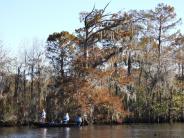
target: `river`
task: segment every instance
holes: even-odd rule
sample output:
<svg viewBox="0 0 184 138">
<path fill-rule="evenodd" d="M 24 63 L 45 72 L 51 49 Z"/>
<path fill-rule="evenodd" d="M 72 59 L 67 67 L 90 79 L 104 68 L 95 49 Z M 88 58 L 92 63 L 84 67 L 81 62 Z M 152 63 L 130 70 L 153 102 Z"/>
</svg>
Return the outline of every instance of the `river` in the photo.
<svg viewBox="0 0 184 138">
<path fill-rule="evenodd" d="M 113 126 L 103 125 L 99 125 L 101 126 L 94 125 L 82 127 L 66 128 L 51 128 L 45 129 L 47 128 L 27 128 L 29 127 L 23 128 L 0 128 L 0 138 L 154 138 L 158 137 L 163 138 L 184 138 L 184 124 L 180 123 L 170 125 L 168 124 L 142 124 L 122 125 Z"/>
</svg>

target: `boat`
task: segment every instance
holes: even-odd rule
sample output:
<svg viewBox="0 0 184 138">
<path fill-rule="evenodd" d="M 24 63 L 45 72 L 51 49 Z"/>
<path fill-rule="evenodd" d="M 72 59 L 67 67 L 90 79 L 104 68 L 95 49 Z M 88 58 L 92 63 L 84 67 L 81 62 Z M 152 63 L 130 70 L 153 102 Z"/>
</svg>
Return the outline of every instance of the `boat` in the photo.
<svg viewBox="0 0 184 138">
<path fill-rule="evenodd" d="M 65 124 L 61 123 L 54 123 L 44 122 L 46 123 L 40 122 L 33 122 L 32 125 L 36 127 L 42 128 L 57 127 L 76 127 L 85 126 L 88 124 L 80 124 L 80 125 L 76 123 L 69 123 Z"/>
</svg>

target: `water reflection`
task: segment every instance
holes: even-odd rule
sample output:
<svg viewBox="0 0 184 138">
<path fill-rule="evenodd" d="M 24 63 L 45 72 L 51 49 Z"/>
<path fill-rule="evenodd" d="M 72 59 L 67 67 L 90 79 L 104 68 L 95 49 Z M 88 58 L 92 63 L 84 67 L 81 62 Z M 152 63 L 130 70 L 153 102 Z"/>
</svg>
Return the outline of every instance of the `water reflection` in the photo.
<svg viewBox="0 0 184 138">
<path fill-rule="evenodd" d="M 46 138 L 47 134 L 47 128 L 43 128 L 42 131 L 42 135 L 43 133 L 42 137 L 45 138 Z"/>
<path fill-rule="evenodd" d="M 70 136 L 69 133 L 70 135 L 70 128 L 66 127 L 68 128 L 64 128 L 64 132 L 62 133 L 64 133 L 64 137 L 67 138 L 71 137 Z"/>
<path fill-rule="evenodd" d="M 63 128 L 47 128 L 49 129 L 43 128 L 0 128 L 0 138 L 54 138 L 84 138 L 160 138 L 183 138 L 184 136 L 184 124 L 178 124 L 180 123 L 171 125 L 167 124 L 161 124 L 159 125 L 155 124 L 148 125 L 150 124 L 129 125 L 109 126 L 89 126 L 83 127 Z"/>
</svg>

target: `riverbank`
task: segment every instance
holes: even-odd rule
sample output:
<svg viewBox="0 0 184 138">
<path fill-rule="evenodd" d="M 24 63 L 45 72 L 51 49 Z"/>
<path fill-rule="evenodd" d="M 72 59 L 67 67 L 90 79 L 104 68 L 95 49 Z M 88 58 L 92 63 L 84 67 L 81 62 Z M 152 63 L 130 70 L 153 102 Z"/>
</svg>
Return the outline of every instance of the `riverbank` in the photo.
<svg viewBox="0 0 184 138">
<path fill-rule="evenodd" d="M 25 121 L 26 122 L 22 122 L 10 121 L 0 121 L 0 127 L 17 127 L 21 126 L 19 127 L 24 126 L 29 126 L 33 123 L 29 122 Z"/>
<path fill-rule="evenodd" d="M 95 121 L 92 123 L 88 123 L 91 125 L 117 125 L 132 124 L 162 124 L 167 123 L 165 124 L 176 123 L 183 123 L 184 121 L 182 120 L 176 120 L 172 121 L 164 120 L 160 120 L 160 122 L 151 120 L 141 119 L 125 119 L 127 120 L 109 121 L 104 120 L 100 121 Z M 32 121 L 28 122 L 24 121 L 26 122 L 22 122 L 8 121 L 0 121 L 0 127 L 19 127 L 30 126 L 34 126 L 34 123 L 36 123 Z M 74 123 L 72 120 L 70 123 Z"/>
</svg>

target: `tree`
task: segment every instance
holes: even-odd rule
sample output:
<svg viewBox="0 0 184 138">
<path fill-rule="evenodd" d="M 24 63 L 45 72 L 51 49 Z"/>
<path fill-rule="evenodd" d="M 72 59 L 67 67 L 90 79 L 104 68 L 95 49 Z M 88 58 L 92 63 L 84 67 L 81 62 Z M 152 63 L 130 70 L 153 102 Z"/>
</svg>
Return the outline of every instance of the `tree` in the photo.
<svg viewBox="0 0 184 138">
<path fill-rule="evenodd" d="M 91 12 L 82 12 L 80 18 L 83 23 L 84 23 L 84 27 L 80 28 L 76 30 L 77 36 L 79 40 L 79 48 L 80 48 L 83 55 L 83 56 L 79 58 L 83 58 L 83 67 L 86 68 L 90 67 L 94 68 L 106 62 L 113 56 L 117 53 L 123 51 L 123 47 L 118 47 L 118 45 L 117 41 L 121 39 L 124 37 L 129 36 L 129 30 L 127 31 L 124 27 L 128 24 L 130 23 L 130 18 L 127 13 L 122 14 L 122 13 L 117 14 L 117 13 L 110 14 L 106 14 L 105 11 L 108 5 L 108 3 L 104 9 L 96 10 L 98 9 L 93 8 Z M 96 49 L 99 49 L 101 52 L 100 56 L 96 55 Z"/>
<path fill-rule="evenodd" d="M 153 117 L 153 120 L 157 118 L 159 123 L 160 118 L 164 118 L 167 113 L 167 106 L 164 104 L 169 104 L 169 110 L 172 108 L 173 104 L 167 103 L 164 99 L 171 99 L 168 101 L 172 102 L 173 92 L 173 86 L 172 82 L 174 79 L 174 71 L 172 66 L 173 64 L 173 50 L 174 46 L 173 44 L 178 33 L 173 31 L 173 30 L 180 21 L 180 19 L 178 20 L 174 11 L 174 7 L 167 5 L 162 4 L 158 4 L 155 10 L 145 11 L 141 11 L 140 14 L 143 18 L 143 23 L 141 23 L 143 33 L 140 38 L 138 48 L 140 49 L 140 53 L 138 57 L 138 62 L 140 67 L 139 82 L 139 88 L 144 89 L 143 91 L 147 91 L 147 95 L 145 92 L 145 99 L 148 112 L 149 119 Z M 144 81 L 146 85 L 141 86 L 140 83 L 141 75 L 142 77 L 142 81 Z M 165 106 L 164 114 L 160 112 L 163 106 Z M 159 103 L 157 107 L 156 105 L 157 101 Z M 171 95 L 168 97 L 166 96 Z M 153 116 L 150 115 L 153 114 Z"/>
<path fill-rule="evenodd" d="M 65 73 L 68 67 L 69 67 L 69 63 L 71 60 L 74 49 L 75 49 L 74 44 L 76 40 L 76 37 L 73 35 L 67 32 L 64 31 L 59 33 L 54 33 L 48 37 L 47 42 L 47 48 L 46 46 L 47 51 L 46 55 L 50 60 L 50 62 L 53 66 L 54 70 L 56 74 L 56 75 L 60 76 L 60 79 L 64 79 L 65 75 Z"/>
</svg>

